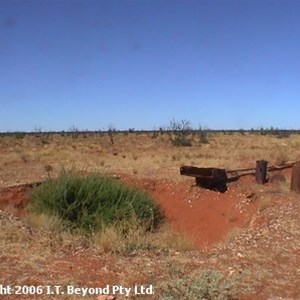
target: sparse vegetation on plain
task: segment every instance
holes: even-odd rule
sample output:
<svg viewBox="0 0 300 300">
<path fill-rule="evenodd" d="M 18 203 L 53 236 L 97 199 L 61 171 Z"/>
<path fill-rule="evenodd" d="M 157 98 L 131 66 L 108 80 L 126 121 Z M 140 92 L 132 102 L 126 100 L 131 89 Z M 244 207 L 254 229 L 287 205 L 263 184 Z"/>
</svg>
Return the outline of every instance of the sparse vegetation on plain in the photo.
<svg viewBox="0 0 300 300">
<path fill-rule="evenodd" d="M 238 287 L 237 289 L 238 282 L 238 278 L 236 277 L 227 278 L 219 272 L 214 270 L 205 270 L 203 271 L 194 273 L 187 277 L 180 279 L 176 279 L 172 281 L 166 283 L 163 289 L 163 296 L 159 299 L 166 300 L 180 299 L 185 300 L 195 299 L 216 300 L 231 300 L 238 299 Z"/>
<path fill-rule="evenodd" d="M 297 194 L 289 193 L 291 169 L 268 174 L 270 179 L 266 185 L 255 184 L 255 179 L 250 175 L 228 184 L 228 192 L 221 194 L 196 187 L 193 178 L 187 178 L 179 175 L 179 166 L 184 165 L 219 167 L 227 169 L 253 168 L 257 159 L 267 159 L 269 166 L 300 160 L 300 136 L 297 131 L 287 131 L 262 129 L 250 131 L 244 130 L 232 131 L 192 130 L 183 138 L 191 142 L 188 147 L 172 144 L 176 134 L 169 128 L 161 128 L 155 131 L 113 131 L 112 142 L 107 131 L 84 132 L 73 130 L 69 132 L 49 133 L 41 132 L 0 134 L 0 208 L 7 212 L 0 212 L 0 238 L 1 279 L 4 284 L 10 284 L 13 280 L 18 284 L 67 284 L 71 282 L 79 286 L 106 283 L 130 286 L 136 282 L 153 284 L 156 294 L 144 299 L 197 299 L 201 294 L 206 299 L 234 299 L 245 295 L 245 299 L 266 299 L 272 297 L 299 298 L 297 270 L 300 260 L 297 249 L 300 240 L 299 203 Z M 121 194 L 131 199 L 130 193 L 122 189 L 142 190 L 142 201 L 117 209 L 117 202 Z M 163 208 L 166 222 L 160 223 L 161 218 L 139 208 L 145 208 L 145 197 L 153 200 Z M 109 181 L 106 202 L 99 196 L 103 186 L 102 180 Z M 31 208 L 25 211 L 24 206 L 33 190 Z M 60 174 L 63 165 L 66 169 L 76 168 L 77 172 Z M 35 189 L 23 183 L 43 182 Z"/>
<path fill-rule="evenodd" d="M 114 126 L 110 125 L 107 132 L 110 139 L 110 143 L 113 145 L 115 143 L 114 138 L 117 130 L 116 129 Z"/>
<path fill-rule="evenodd" d="M 199 136 L 199 142 L 202 144 L 208 144 L 209 142 L 208 134 L 208 130 L 204 129 L 200 126 L 199 127 L 199 128 L 197 132 Z"/>
<path fill-rule="evenodd" d="M 176 121 L 178 120 L 172 120 L 170 123 L 170 137 L 173 145 L 176 146 L 192 146 L 191 135 L 193 129 L 192 129 L 190 121 L 186 120 Z"/>
</svg>

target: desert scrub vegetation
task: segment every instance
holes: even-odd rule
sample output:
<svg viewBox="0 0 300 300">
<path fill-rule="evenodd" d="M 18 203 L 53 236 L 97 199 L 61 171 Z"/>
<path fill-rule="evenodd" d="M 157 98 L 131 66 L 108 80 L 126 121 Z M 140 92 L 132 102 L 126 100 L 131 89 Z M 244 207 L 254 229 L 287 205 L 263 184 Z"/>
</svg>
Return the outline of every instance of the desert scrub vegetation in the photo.
<svg viewBox="0 0 300 300">
<path fill-rule="evenodd" d="M 63 221 L 65 227 L 73 232 L 90 233 L 98 232 L 109 226 L 124 224 L 122 231 L 125 235 L 131 225 L 144 227 L 147 231 L 151 231 L 157 227 L 164 219 L 159 207 L 152 198 L 145 193 L 135 188 L 128 187 L 112 178 L 96 174 L 92 174 L 86 177 L 82 177 L 72 172 L 63 171 L 57 179 L 49 179 L 33 190 L 27 209 L 29 213 L 44 214 L 57 217 Z"/>
<path fill-rule="evenodd" d="M 110 125 L 108 128 L 107 133 L 109 137 L 111 145 L 112 143 L 112 146 L 115 142 L 115 140 L 114 139 L 117 132 L 116 128 L 114 126 Z"/>
<path fill-rule="evenodd" d="M 208 131 L 207 129 L 203 129 L 200 125 L 199 128 L 197 131 L 199 138 L 200 145 L 201 144 L 208 144 L 209 142 L 208 135 Z"/>
<path fill-rule="evenodd" d="M 210 300 L 229 300 L 238 299 L 237 296 L 238 291 L 237 287 L 238 283 L 238 277 L 233 277 L 227 278 L 222 274 L 218 271 L 214 270 L 203 270 L 203 271 L 195 273 L 187 277 L 182 276 L 182 279 L 174 279 L 170 281 L 162 283 L 162 295 L 161 300 L 172 300 L 176 299 L 185 300 L 193 299 Z"/>
<path fill-rule="evenodd" d="M 172 120 L 169 127 L 170 137 L 171 141 L 174 146 L 192 146 L 191 137 L 192 129 L 190 121 L 186 120 L 176 121 L 178 120 Z"/>
</svg>

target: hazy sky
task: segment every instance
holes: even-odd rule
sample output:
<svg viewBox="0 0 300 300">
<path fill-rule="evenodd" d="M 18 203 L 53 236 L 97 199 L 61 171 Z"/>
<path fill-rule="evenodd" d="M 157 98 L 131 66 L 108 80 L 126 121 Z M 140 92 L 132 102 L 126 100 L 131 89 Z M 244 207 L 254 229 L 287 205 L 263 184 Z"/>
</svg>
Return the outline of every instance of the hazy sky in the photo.
<svg viewBox="0 0 300 300">
<path fill-rule="evenodd" d="M 119 129 L 153 129 L 169 123 L 171 119 L 188 119 L 196 126 L 200 125 L 214 129 L 245 128 L 268 126 L 300 129 L 300 1 L 157 1 L 88 1 L 26 1 L 0 0 L 0 131 L 33 130 L 38 127 L 47 130 L 66 130 L 73 126 L 82 129 L 106 129 L 110 124 Z"/>
</svg>

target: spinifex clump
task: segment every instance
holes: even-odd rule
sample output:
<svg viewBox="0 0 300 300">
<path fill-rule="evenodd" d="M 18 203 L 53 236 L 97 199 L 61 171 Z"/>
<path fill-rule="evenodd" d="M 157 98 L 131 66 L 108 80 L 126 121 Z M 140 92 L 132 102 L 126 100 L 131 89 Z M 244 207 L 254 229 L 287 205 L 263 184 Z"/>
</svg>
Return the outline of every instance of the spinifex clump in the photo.
<svg viewBox="0 0 300 300">
<path fill-rule="evenodd" d="M 135 226 L 142 226 L 149 230 L 153 229 L 162 221 L 162 214 L 158 206 L 150 196 L 140 190 L 126 186 L 110 177 L 101 176 L 97 174 L 92 174 L 86 177 L 82 177 L 70 172 L 62 172 L 60 176 L 56 179 L 51 179 L 45 182 L 34 190 L 29 202 L 29 210 L 37 213 L 41 213 L 59 216 L 69 228 L 86 232 L 94 232 L 102 229 L 106 226 L 112 225 L 127 224 L 131 223 Z"/>
</svg>

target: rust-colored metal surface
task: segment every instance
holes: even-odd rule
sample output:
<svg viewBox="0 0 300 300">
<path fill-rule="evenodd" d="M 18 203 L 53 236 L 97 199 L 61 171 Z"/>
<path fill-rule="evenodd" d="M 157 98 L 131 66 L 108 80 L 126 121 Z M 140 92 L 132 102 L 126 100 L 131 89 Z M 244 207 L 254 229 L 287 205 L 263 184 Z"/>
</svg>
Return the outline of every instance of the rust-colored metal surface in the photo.
<svg viewBox="0 0 300 300">
<path fill-rule="evenodd" d="M 300 193 L 300 163 L 298 163 L 293 166 L 292 171 L 291 185 L 290 190 L 295 192 Z"/>
<path fill-rule="evenodd" d="M 263 184 L 268 181 L 267 176 L 267 172 L 277 171 L 293 167 L 294 179 L 292 179 L 291 190 L 300 191 L 300 180 L 298 177 L 300 178 L 300 174 L 298 175 L 298 169 L 300 165 L 300 161 L 291 162 L 278 166 L 267 166 L 268 162 L 264 160 L 257 160 L 256 163 L 256 168 L 245 168 L 241 169 L 227 170 L 219 168 L 202 168 L 191 166 L 182 166 L 180 169 L 180 174 L 182 175 L 195 177 L 197 185 L 210 189 L 222 191 L 227 191 L 226 183 L 235 181 L 239 179 L 240 177 L 250 175 L 254 175 L 257 183 Z"/>
<path fill-rule="evenodd" d="M 208 189 L 215 190 L 222 192 L 225 192 L 227 189 L 227 175 L 225 169 L 211 168 L 201 168 L 189 166 L 184 166 L 180 168 L 180 174 L 182 175 L 191 176 L 196 178 L 196 184 L 200 186 Z"/>
<path fill-rule="evenodd" d="M 180 167 L 180 174 L 183 175 L 201 178 L 219 178 L 226 179 L 227 177 L 225 169 L 213 168 L 201 168 L 190 166 L 184 166 Z"/>
<path fill-rule="evenodd" d="M 256 182 L 260 184 L 263 184 L 267 182 L 267 166 L 268 162 L 264 160 L 260 160 L 256 161 L 256 171 L 255 175 L 256 179 Z"/>
</svg>

